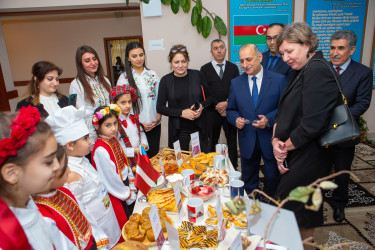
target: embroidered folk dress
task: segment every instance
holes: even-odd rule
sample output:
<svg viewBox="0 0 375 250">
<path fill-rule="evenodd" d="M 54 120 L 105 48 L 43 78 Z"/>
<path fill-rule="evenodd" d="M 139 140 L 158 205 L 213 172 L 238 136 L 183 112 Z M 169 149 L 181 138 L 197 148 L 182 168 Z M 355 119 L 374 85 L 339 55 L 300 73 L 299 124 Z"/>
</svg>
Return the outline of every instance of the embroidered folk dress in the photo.
<svg viewBox="0 0 375 250">
<path fill-rule="evenodd" d="M 56 249 L 66 250 L 73 249 L 89 249 L 93 244 L 93 229 L 89 221 L 81 210 L 76 200 L 71 192 L 67 189 L 62 187 L 47 194 L 40 194 L 33 196 L 34 201 L 37 205 L 40 212 L 49 226 L 49 228 L 54 228 L 59 234 L 54 241 Z M 108 237 L 107 240 L 106 238 L 108 246 Z"/>
<path fill-rule="evenodd" d="M 134 183 L 134 175 L 128 167 L 128 161 L 120 144 L 116 137 L 109 138 L 105 136 L 100 136 L 97 140 L 93 149 L 91 157 L 92 157 L 92 165 L 98 172 L 107 188 L 112 203 L 119 200 L 124 201 L 129 205 L 135 201 L 136 197 L 135 189 L 134 185 L 125 186 L 124 183 L 129 177 L 129 183 Z M 122 218 L 124 210 L 114 205 L 115 212 L 118 219 Z M 121 224 L 119 228 L 122 228 Z M 127 217 L 125 222 L 127 221 Z"/>
<path fill-rule="evenodd" d="M 142 109 L 139 115 L 139 119 L 141 123 L 150 123 L 156 119 L 157 112 L 156 107 L 157 97 L 160 79 L 154 71 L 144 68 L 143 72 L 139 75 L 133 68 L 132 71 L 134 80 L 139 90 L 141 95 L 142 105 Z M 128 78 L 125 71 L 120 76 L 117 82 L 117 86 L 125 85 L 129 85 Z"/>
<path fill-rule="evenodd" d="M 109 239 L 109 247 L 112 248 L 117 243 L 121 236 L 121 229 L 114 210 L 114 207 L 108 195 L 107 189 L 99 174 L 90 163 L 86 157 L 74 157 L 68 156 L 68 165 L 71 171 L 75 172 L 82 177 L 80 180 L 70 183 L 65 183 L 64 187 L 68 188 L 73 193 L 76 198 L 85 208 L 87 213 L 96 221 L 98 226 L 102 229 Z"/>
<path fill-rule="evenodd" d="M 99 82 L 98 77 L 92 78 L 87 75 L 87 79 L 94 93 L 94 97 L 95 105 L 92 105 L 89 101 L 85 99 L 85 93 L 82 84 L 76 77 L 72 82 L 69 90 L 69 94 L 77 94 L 76 108 L 85 107 L 86 111 L 85 116 L 85 121 L 90 131 L 90 139 L 94 145 L 97 137 L 96 132 L 93 126 L 92 121 L 93 114 L 95 109 L 100 106 L 108 106 L 110 103 L 109 98 L 109 94 L 103 86 Z M 109 81 L 105 76 L 105 79 L 109 86 L 111 86 Z"/>
<path fill-rule="evenodd" d="M 26 235 L 29 242 L 33 249 L 44 250 L 53 250 L 54 248 L 53 244 L 53 240 L 57 235 L 49 229 L 32 198 L 30 197 L 26 208 L 21 208 L 9 206 L 9 207 L 17 218 L 23 229 Z"/>
<path fill-rule="evenodd" d="M 143 130 L 142 132 L 139 124 L 134 124 L 137 123 L 132 121 L 135 119 L 130 119 L 130 116 L 134 116 L 135 115 L 126 116 L 122 114 L 121 113 L 119 117 L 121 124 L 121 125 L 125 132 L 126 136 L 123 140 L 121 137 L 120 133 L 118 133 L 118 139 L 126 155 L 129 159 L 131 163 L 131 167 L 135 167 L 136 165 L 136 158 L 135 160 L 136 155 L 134 153 L 134 149 L 138 147 L 141 143 L 146 145 L 148 149 L 148 143 L 147 138 Z"/>
</svg>

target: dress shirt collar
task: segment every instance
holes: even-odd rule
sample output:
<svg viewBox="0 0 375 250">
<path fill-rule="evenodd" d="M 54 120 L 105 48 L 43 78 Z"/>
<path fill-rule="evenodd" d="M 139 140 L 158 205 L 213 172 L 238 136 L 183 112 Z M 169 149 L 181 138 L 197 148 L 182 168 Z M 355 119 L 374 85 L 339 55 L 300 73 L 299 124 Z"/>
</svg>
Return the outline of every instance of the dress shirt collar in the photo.
<svg viewBox="0 0 375 250">
<path fill-rule="evenodd" d="M 136 74 L 141 76 L 147 73 L 148 75 L 148 71 L 145 66 L 141 74 L 138 74 L 138 73 L 135 69 L 131 68 L 132 70 L 133 75 Z"/>
<path fill-rule="evenodd" d="M 263 68 L 261 65 L 261 70 L 254 76 L 256 76 L 257 80 L 257 84 L 258 82 L 261 83 L 263 76 Z M 252 81 L 252 77 L 255 75 L 249 75 L 248 76 L 249 81 Z"/>
<path fill-rule="evenodd" d="M 344 65 L 338 66 L 341 68 L 340 73 L 340 75 L 346 70 L 351 61 L 351 58 L 348 58 L 350 59 L 343 64 Z M 335 70 L 337 68 L 335 67 L 339 67 L 335 65 L 334 66 Z"/>
<path fill-rule="evenodd" d="M 219 63 L 214 60 L 211 61 L 213 62 L 211 62 L 215 69 L 215 67 L 218 67 L 219 68 L 218 64 L 221 64 Z M 225 58 L 223 62 L 222 61 L 223 67 L 225 67 L 226 63 L 226 62 Z"/>
</svg>

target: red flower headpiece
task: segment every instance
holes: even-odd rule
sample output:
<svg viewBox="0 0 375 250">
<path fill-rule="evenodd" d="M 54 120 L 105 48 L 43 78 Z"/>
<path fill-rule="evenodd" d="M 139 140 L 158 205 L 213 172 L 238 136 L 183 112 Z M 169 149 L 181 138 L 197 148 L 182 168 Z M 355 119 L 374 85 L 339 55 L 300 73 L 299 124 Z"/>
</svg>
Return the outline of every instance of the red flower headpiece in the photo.
<svg viewBox="0 0 375 250">
<path fill-rule="evenodd" d="M 112 89 L 109 96 L 110 101 L 112 102 L 115 97 L 121 94 L 129 94 L 131 95 L 132 103 L 137 102 L 135 101 L 139 98 L 138 97 L 135 89 L 127 85 L 120 85 L 122 86 L 117 86 Z"/>
<path fill-rule="evenodd" d="M 19 112 L 17 116 L 12 122 L 12 123 L 9 127 L 12 129 L 10 137 L 0 140 L 0 165 L 2 165 L 5 160 L 13 156 L 17 155 L 17 151 L 25 145 L 29 136 L 31 136 L 34 132 L 38 123 L 39 123 L 41 116 L 37 108 L 35 107 L 29 106 L 27 107 L 22 107 Z"/>
</svg>

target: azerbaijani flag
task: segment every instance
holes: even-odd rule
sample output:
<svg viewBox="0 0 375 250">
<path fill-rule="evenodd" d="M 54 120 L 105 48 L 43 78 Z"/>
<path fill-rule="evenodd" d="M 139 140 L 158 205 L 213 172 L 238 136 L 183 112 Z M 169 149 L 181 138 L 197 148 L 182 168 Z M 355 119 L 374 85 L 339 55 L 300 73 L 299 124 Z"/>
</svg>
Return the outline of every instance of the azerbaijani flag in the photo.
<svg viewBox="0 0 375 250">
<path fill-rule="evenodd" d="M 288 15 L 247 15 L 245 16 L 233 16 L 233 45 L 237 45 L 241 46 L 245 44 L 252 44 L 261 45 L 266 44 L 266 31 L 269 24 L 274 23 L 279 23 L 288 24 Z"/>
<path fill-rule="evenodd" d="M 141 149 L 137 156 L 137 164 L 135 180 L 134 184 L 135 184 L 136 188 L 140 190 L 146 196 L 152 186 L 156 185 L 158 179 L 161 175 L 151 166 L 151 163 L 144 148 L 141 145 Z"/>
</svg>

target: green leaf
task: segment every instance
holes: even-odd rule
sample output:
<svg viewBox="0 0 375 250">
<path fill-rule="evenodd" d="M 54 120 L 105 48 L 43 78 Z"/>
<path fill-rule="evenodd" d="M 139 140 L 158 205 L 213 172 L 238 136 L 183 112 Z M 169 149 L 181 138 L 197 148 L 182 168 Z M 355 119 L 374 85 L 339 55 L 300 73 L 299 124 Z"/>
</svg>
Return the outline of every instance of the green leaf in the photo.
<svg viewBox="0 0 375 250">
<path fill-rule="evenodd" d="M 192 10 L 191 19 L 191 24 L 194 26 L 196 26 L 198 22 L 198 11 L 196 6 L 194 6 Z"/>
<path fill-rule="evenodd" d="M 179 0 L 179 3 L 181 7 L 184 7 L 186 3 L 186 0 Z"/>
<path fill-rule="evenodd" d="M 149 4 L 150 0 L 142 0 L 143 3 L 148 4 Z"/>
<path fill-rule="evenodd" d="M 177 14 L 179 10 L 179 4 L 178 0 L 172 0 L 171 5 L 172 12 L 175 14 Z"/>
<path fill-rule="evenodd" d="M 255 215 L 260 213 L 262 210 L 259 200 L 255 200 L 252 204 L 250 208 L 249 214 L 251 215 Z"/>
<path fill-rule="evenodd" d="M 130 5 L 129 4 L 129 0 L 126 0 L 126 6 Z"/>
<path fill-rule="evenodd" d="M 211 31 L 212 26 L 212 22 L 210 18 L 211 17 L 205 16 L 202 20 L 202 34 L 204 38 L 207 38 L 209 35 Z"/>
<path fill-rule="evenodd" d="M 186 0 L 186 2 L 184 6 L 182 8 L 185 13 L 188 13 L 190 11 L 191 5 L 191 0 Z"/>
<path fill-rule="evenodd" d="M 197 32 L 200 34 L 202 31 L 202 17 L 199 13 L 198 15 L 198 19 L 196 27 L 197 27 Z"/>
<path fill-rule="evenodd" d="M 289 194 L 289 199 L 292 200 L 299 201 L 305 203 L 308 201 L 309 197 L 310 194 L 315 191 L 315 188 L 311 187 L 307 187 L 301 186 L 292 190 Z"/>
<path fill-rule="evenodd" d="M 203 8 L 202 3 L 202 1 L 201 0 L 197 0 L 196 3 L 196 5 L 198 9 L 198 14 L 201 14 L 202 12 L 202 6 Z"/>
<path fill-rule="evenodd" d="M 314 211 L 318 211 L 321 205 L 323 200 L 322 193 L 320 188 L 317 188 L 314 192 L 312 196 L 312 203 L 315 207 Z"/>
<path fill-rule="evenodd" d="M 320 182 L 319 186 L 324 190 L 332 189 L 336 189 L 338 186 L 338 185 L 331 181 L 323 181 L 321 182 Z"/>
<path fill-rule="evenodd" d="M 219 33 L 225 36 L 227 33 L 227 28 L 223 21 L 219 16 L 215 16 L 214 22 L 214 26 Z"/>
<path fill-rule="evenodd" d="M 165 5 L 170 5 L 172 1 L 173 0 L 161 0 L 161 3 Z"/>
</svg>

